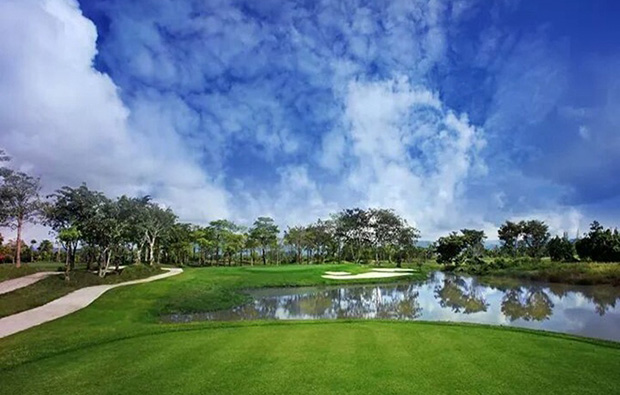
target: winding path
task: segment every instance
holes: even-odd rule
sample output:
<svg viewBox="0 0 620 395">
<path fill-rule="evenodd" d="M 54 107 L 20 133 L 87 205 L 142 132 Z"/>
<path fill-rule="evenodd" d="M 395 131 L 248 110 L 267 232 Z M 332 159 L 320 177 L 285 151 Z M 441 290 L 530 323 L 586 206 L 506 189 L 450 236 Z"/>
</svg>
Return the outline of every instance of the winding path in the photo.
<svg viewBox="0 0 620 395">
<path fill-rule="evenodd" d="M 0 295 L 13 291 L 17 289 L 22 288 L 37 282 L 49 276 L 53 275 L 62 274 L 59 272 L 44 271 L 46 272 L 39 272 L 32 274 L 0 282 Z"/>
<path fill-rule="evenodd" d="M 68 315 L 89 305 L 107 291 L 117 287 L 154 281 L 180 274 L 183 270 L 179 268 L 163 268 L 168 272 L 146 278 L 115 284 L 91 286 L 79 289 L 46 304 L 29 310 L 6 317 L 0 319 L 0 338 L 2 338 L 58 318 Z"/>
</svg>

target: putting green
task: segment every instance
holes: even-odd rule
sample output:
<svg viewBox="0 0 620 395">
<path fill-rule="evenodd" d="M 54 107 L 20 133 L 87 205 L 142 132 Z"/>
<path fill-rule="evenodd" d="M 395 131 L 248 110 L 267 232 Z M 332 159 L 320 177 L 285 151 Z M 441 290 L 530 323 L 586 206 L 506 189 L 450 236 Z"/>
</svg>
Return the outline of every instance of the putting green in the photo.
<svg viewBox="0 0 620 395">
<path fill-rule="evenodd" d="M 202 329 L 142 336 L 100 344 L 43 358 L 0 371 L 0 386 L 2 393 L 39 394 L 127 394 L 146 393 L 183 394 L 354 393 L 358 394 L 379 393 L 454 393 L 610 394 L 620 392 L 620 350 L 613 346 L 598 345 L 563 337 L 477 326 L 446 325 L 425 323 L 367 322 L 336 322 L 272 324 Z"/>
</svg>

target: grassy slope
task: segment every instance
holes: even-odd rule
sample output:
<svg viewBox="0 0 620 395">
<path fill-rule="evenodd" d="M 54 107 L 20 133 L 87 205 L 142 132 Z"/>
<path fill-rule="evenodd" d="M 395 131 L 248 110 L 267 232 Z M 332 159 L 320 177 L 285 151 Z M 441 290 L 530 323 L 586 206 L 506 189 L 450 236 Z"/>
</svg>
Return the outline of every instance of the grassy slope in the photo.
<svg viewBox="0 0 620 395">
<path fill-rule="evenodd" d="M 161 269 L 144 266 L 130 267 L 124 269 L 120 275 L 109 275 L 102 279 L 95 274 L 89 273 L 82 269 L 76 271 L 71 274 L 70 281 L 67 283 L 62 275 L 51 276 L 26 287 L 4 294 L 0 295 L 0 317 L 11 315 L 23 311 L 42 305 L 80 288 L 96 285 L 117 283 L 151 276 L 159 273 Z"/>
<path fill-rule="evenodd" d="M 235 302 L 234 289 L 270 285 L 299 285 L 325 281 L 318 276 L 326 267 L 291 267 L 277 268 L 189 269 L 183 274 L 163 281 L 112 290 L 88 308 L 64 318 L 4 339 L 0 339 L 0 387 L 8 393 L 130 393 L 149 391 L 160 393 L 315 393 L 345 392 L 352 393 L 387 393 L 423 391 L 433 393 L 612 393 L 620 389 L 620 349 L 618 344 L 578 339 L 571 337 L 477 326 L 369 321 L 214 323 L 207 322 L 182 325 L 164 325 L 156 323 L 161 312 L 226 307 Z"/>
</svg>

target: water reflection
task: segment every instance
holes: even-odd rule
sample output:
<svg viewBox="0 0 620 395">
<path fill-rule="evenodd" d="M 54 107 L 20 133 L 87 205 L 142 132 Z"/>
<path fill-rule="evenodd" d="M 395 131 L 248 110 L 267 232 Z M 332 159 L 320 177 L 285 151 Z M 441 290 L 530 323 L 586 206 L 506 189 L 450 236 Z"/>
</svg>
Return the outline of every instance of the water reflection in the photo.
<svg viewBox="0 0 620 395">
<path fill-rule="evenodd" d="M 514 321 L 518 319 L 523 319 L 527 321 L 533 320 L 540 321 L 547 319 L 551 316 L 554 305 L 545 291 L 539 288 L 520 288 L 507 291 L 501 302 L 501 311 L 510 321 Z"/>
<path fill-rule="evenodd" d="M 620 308 L 616 304 L 620 298 L 620 288 L 608 286 L 574 286 L 525 282 L 512 279 L 482 279 L 466 276 L 448 275 L 437 271 L 424 283 L 408 283 L 311 288 L 263 289 L 248 292 L 254 300 L 250 303 L 229 310 L 185 315 L 173 315 L 165 317 L 165 321 L 182 322 L 198 320 L 313 319 L 335 319 L 350 318 L 449 321 L 458 321 L 517 326 L 578 334 L 620 341 Z"/>
<path fill-rule="evenodd" d="M 435 296 L 439 301 L 440 307 L 449 308 L 454 312 L 468 314 L 482 311 L 486 311 L 488 305 L 483 296 L 477 294 L 477 287 L 469 286 L 466 280 L 460 277 L 446 277 L 440 286 L 435 287 Z"/>
</svg>

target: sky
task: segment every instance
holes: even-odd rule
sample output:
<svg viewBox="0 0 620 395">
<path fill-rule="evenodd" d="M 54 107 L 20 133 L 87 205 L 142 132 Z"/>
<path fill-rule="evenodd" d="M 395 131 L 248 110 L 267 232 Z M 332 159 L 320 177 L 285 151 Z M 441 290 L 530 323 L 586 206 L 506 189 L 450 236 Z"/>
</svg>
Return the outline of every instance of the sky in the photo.
<svg viewBox="0 0 620 395">
<path fill-rule="evenodd" d="M 248 225 L 258 216 L 273 216 L 282 227 L 308 223 L 346 207 L 390 207 L 422 231 L 422 239 L 432 239 L 463 227 L 483 229 L 495 240 L 497 226 L 506 220 L 545 219 L 554 234 L 584 232 L 595 218 L 608 227 L 620 224 L 620 24 L 619 1 L 448 0 L 338 1 L 104 0 L 3 0 L 0 4 L 0 145 L 13 157 L 12 166 L 41 177 L 45 194 L 64 185 L 78 186 L 82 183 L 111 195 L 150 195 L 176 212 L 181 220 L 201 224 L 223 217 Z"/>
</svg>

